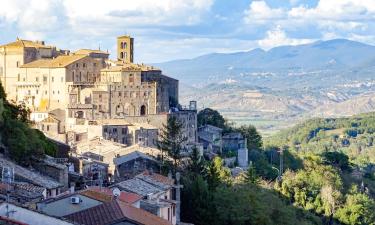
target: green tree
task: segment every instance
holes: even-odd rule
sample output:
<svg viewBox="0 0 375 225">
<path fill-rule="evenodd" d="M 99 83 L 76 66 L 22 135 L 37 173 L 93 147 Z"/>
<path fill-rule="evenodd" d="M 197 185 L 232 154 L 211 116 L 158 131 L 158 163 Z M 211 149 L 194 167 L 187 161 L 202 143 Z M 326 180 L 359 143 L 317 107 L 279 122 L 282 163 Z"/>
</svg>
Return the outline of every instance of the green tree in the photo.
<svg viewBox="0 0 375 225">
<path fill-rule="evenodd" d="M 258 132 L 254 126 L 250 125 L 244 125 L 240 127 L 235 129 L 236 131 L 241 133 L 247 140 L 247 148 L 251 150 L 260 149 L 262 146 L 262 137 Z"/>
<path fill-rule="evenodd" d="M 331 165 L 341 169 L 343 170 L 347 170 L 350 169 L 349 158 L 347 155 L 341 152 L 325 152 L 322 154 L 323 160 L 327 165 Z"/>
<path fill-rule="evenodd" d="M 207 183 L 201 175 L 189 175 L 182 180 L 184 187 L 182 190 L 182 195 L 181 216 L 182 220 L 188 222 L 198 225 L 208 225 L 215 224 L 216 212 L 213 203 L 213 197 L 212 193 L 209 189 Z"/>
<path fill-rule="evenodd" d="M 42 132 L 30 128 L 28 117 L 29 112 L 24 105 L 18 105 L 18 106 L 8 102 L 5 98 L 5 92 L 0 84 L 0 109 L 1 113 L 0 120 L 0 138 L 1 144 L 5 146 L 5 151 L 6 155 L 22 165 L 28 166 L 32 164 L 35 159 L 41 159 L 47 154 L 52 156 L 56 156 L 57 147 L 52 142 L 48 140 Z"/>
<path fill-rule="evenodd" d="M 346 200 L 344 205 L 336 211 L 335 217 L 341 222 L 345 224 L 352 225 L 375 225 L 375 201 L 365 194 L 357 192 L 356 187 L 351 193 L 346 196 Z"/>
<path fill-rule="evenodd" d="M 189 159 L 188 171 L 196 175 L 203 174 L 205 173 L 205 161 L 203 157 L 201 155 L 198 148 L 195 146 L 193 146 L 191 153 L 189 157 L 190 161 Z"/>
<path fill-rule="evenodd" d="M 198 127 L 203 125 L 207 125 L 207 124 L 218 127 L 222 129 L 226 129 L 226 122 L 223 116 L 217 111 L 209 108 L 206 108 L 198 112 L 197 119 Z"/>
<path fill-rule="evenodd" d="M 224 183 L 228 183 L 230 182 L 231 174 L 229 169 L 224 167 L 223 164 L 223 160 L 219 157 L 215 157 L 209 164 L 207 171 L 207 180 L 209 187 L 210 190 L 215 190 L 220 184 Z"/>
<path fill-rule="evenodd" d="M 177 118 L 172 116 L 173 117 L 169 117 L 166 125 L 164 124 L 162 129 L 160 133 L 159 140 L 157 143 L 158 148 L 161 150 L 162 154 L 162 160 L 164 163 L 164 153 L 168 153 L 166 154 L 172 159 L 173 163 L 173 169 L 172 167 L 174 174 L 175 174 L 179 166 L 181 155 L 182 145 L 187 139 L 184 135 L 182 130 L 183 124 L 178 121 Z"/>
<path fill-rule="evenodd" d="M 252 162 L 251 162 L 249 167 L 247 171 L 246 172 L 245 177 L 245 181 L 248 183 L 254 184 L 258 184 L 259 182 L 259 178 L 256 172 L 256 170 Z"/>
</svg>

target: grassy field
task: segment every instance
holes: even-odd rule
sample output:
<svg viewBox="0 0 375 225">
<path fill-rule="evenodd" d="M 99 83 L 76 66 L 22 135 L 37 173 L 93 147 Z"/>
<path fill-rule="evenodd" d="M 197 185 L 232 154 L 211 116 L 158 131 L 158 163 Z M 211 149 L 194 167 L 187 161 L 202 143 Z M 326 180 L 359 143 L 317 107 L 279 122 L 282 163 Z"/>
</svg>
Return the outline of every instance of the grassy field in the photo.
<svg viewBox="0 0 375 225">
<path fill-rule="evenodd" d="M 256 127 L 262 135 L 266 137 L 276 133 L 277 132 L 281 130 L 292 126 L 297 123 L 295 121 L 279 120 L 274 119 L 274 120 L 270 119 L 266 119 L 249 117 L 243 117 L 227 116 L 226 118 L 230 121 L 235 123 L 237 125 L 235 126 L 248 125 L 252 125 Z"/>
</svg>

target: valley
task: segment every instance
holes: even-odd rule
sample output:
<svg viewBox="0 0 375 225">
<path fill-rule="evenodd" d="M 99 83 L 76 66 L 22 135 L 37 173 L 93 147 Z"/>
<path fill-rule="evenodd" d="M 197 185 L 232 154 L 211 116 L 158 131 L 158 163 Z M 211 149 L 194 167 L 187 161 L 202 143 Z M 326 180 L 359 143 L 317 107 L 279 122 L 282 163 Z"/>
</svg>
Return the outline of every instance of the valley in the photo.
<svg viewBox="0 0 375 225">
<path fill-rule="evenodd" d="M 339 39 L 328 41 L 321 41 L 307 45 L 277 47 L 268 51 L 257 49 L 247 52 L 210 54 L 187 60 L 180 60 L 158 64 L 156 65 L 168 74 L 172 74 L 180 80 L 180 92 L 181 104 L 186 104 L 191 100 L 197 100 L 199 108 L 209 107 L 218 110 L 228 119 L 238 124 L 250 123 L 256 126 L 264 135 L 268 135 L 309 118 L 317 117 L 348 116 L 360 113 L 375 111 L 375 47 L 357 42 Z"/>
</svg>

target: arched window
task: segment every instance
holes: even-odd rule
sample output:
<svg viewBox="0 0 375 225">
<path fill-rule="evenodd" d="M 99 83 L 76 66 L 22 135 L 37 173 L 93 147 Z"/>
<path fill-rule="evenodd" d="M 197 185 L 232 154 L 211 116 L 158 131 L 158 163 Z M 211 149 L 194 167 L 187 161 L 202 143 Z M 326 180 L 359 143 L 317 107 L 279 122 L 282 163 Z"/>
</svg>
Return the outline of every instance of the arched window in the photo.
<svg viewBox="0 0 375 225">
<path fill-rule="evenodd" d="M 140 109 L 140 115 L 143 115 L 141 116 L 146 115 L 146 106 L 144 105 L 142 105 Z"/>
</svg>

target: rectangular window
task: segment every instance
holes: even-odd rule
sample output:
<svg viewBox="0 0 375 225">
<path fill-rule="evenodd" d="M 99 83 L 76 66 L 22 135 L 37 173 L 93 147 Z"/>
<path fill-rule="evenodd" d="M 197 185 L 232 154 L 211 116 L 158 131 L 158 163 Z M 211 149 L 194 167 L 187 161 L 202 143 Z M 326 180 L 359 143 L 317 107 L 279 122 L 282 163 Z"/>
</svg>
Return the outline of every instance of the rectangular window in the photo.
<svg viewBox="0 0 375 225">
<path fill-rule="evenodd" d="M 122 134 L 126 134 L 127 132 L 127 128 L 122 128 Z"/>
<path fill-rule="evenodd" d="M 47 84 L 47 76 L 44 75 L 43 78 L 43 84 Z"/>
<path fill-rule="evenodd" d="M 17 80 L 19 83 L 20 79 L 20 74 L 18 74 L 17 76 Z"/>
<path fill-rule="evenodd" d="M 62 76 L 61 78 L 61 82 L 64 82 L 64 78 Z"/>
<path fill-rule="evenodd" d="M 54 82 L 54 77 L 53 78 L 52 76 L 51 81 Z"/>
<path fill-rule="evenodd" d="M 39 82 L 39 77 L 36 77 L 35 81 L 36 79 L 36 82 Z"/>
<path fill-rule="evenodd" d="M 18 60 L 16 63 L 17 69 L 20 65 L 20 62 Z"/>
<path fill-rule="evenodd" d="M 49 127 L 50 128 L 48 124 L 47 126 L 47 131 L 49 131 Z"/>
</svg>

